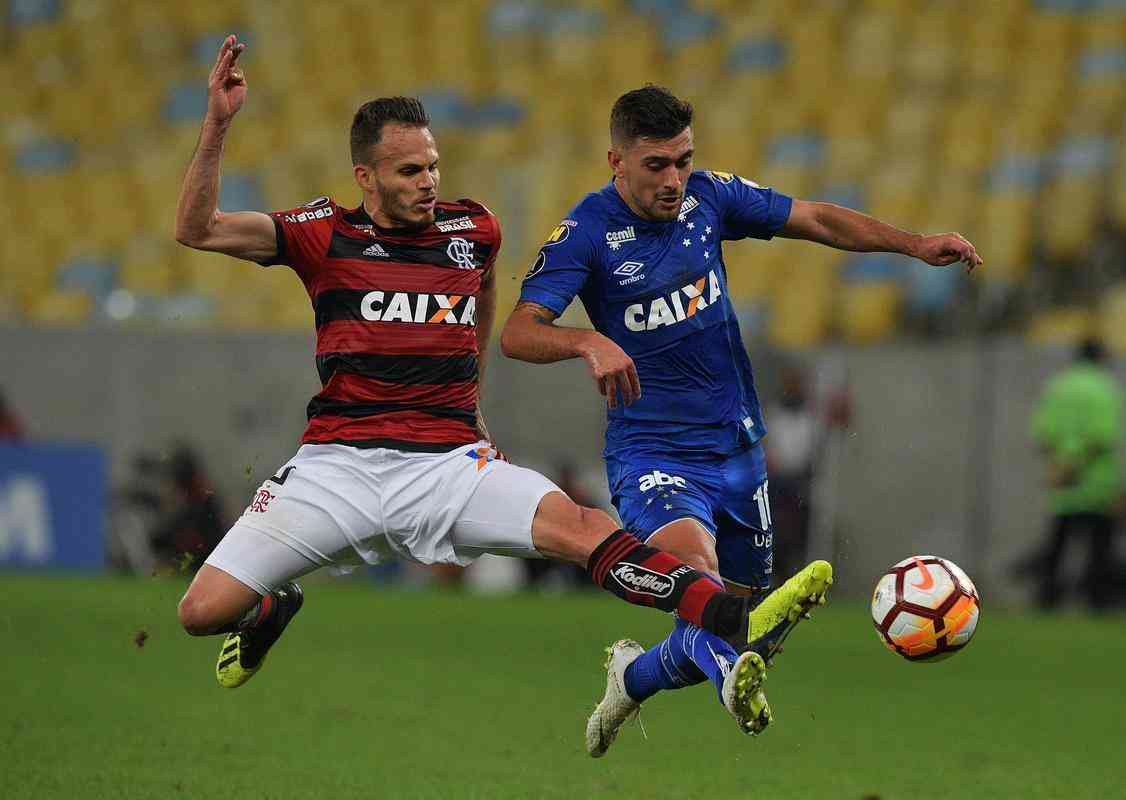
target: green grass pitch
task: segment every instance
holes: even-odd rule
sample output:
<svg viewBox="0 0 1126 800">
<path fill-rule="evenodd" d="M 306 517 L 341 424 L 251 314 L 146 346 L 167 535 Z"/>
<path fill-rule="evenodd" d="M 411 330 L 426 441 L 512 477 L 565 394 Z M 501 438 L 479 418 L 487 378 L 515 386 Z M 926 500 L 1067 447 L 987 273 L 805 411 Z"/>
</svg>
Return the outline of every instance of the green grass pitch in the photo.
<svg viewBox="0 0 1126 800">
<path fill-rule="evenodd" d="M 220 690 L 212 677 L 218 639 L 192 639 L 178 630 L 174 610 L 183 581 L 1 576 L 0 797 L 7 798 L 554 798 L 881 798 L 1108 798 L 1125 796 L 1126 641 L 1121 618 L 1035 617 L 985 609 L 976 639 L 966 651 L 941 664 L 905 663 L 880 647 L 863 605 L 832 603 L 795 631 L 766 684 L 776 721 L 759 739 L 741 736 L 707 685 L 658 696 L 643 711 L 648 740 L 631 724 L 605 758 L 592 761 L 583 750 L 584 718 L 603 690 L 602 646 L 624 635 L 652 644 L 666 632 L 668 619 L 600 595 L 483 597 L 461 594 L 378 590 L 362 583 L 314 581 L 306 586 L 306 606 L 253 681 L 237 691 Z"/>
</svg>

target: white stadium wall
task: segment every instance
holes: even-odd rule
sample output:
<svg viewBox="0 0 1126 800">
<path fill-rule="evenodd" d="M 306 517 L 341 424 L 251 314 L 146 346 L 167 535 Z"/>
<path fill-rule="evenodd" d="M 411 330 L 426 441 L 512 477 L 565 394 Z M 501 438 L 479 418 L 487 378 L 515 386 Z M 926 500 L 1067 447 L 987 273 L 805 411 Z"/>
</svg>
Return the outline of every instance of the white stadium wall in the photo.
<svg viewBox="0 0 1126 800">
<path fill-rule="evenodd" d="M 1068 360 L 1068 352 L 1032 349 L 1020 341 L 821 350 L 801 360 L 827 374 L 846 375 L 853 399 L 852 425 L 827 450 L 816 490 L 816 506 L 832 518 L 813 532 L 814 555 L 834 557 L 840 593 L 867 597 L 875 581 L 890 565 L 915 552 L 929 552 L 951 558 L 966 569 L 982 590 L 983 604 L 1024 601 L 1029 587 L 1013 579 L 1012 562 L 1043 538 L 1047 524 L 1042 465 L 1027 434 L 1032 406 L 1045 379 Z M 160 451 L 179 439 L 197 446 L 231 513 L 239 510 L 255 486 L 293 453 L 303 428 L 305 403 L 318 389 L 311 338 L 302 335 L 181 333 L 104 329 L 65 331 L 8 327 L 0 331 L 0 387 L 34 439 L 91 442 L 107 450 L 115 487 L 128 479 L 131 458 L 140 451 Z M 600 400 L 581 362 L 536 367 L 506 360 L 494 348 L 487 377 L 485 411 L 490 428 L 512 460 L 548 471 L 564 460 L 597 475 L 604 424 Z M 752 354 L 763 397 L 771 396 L 779 358 L 757 351 Z"/>
</svg>

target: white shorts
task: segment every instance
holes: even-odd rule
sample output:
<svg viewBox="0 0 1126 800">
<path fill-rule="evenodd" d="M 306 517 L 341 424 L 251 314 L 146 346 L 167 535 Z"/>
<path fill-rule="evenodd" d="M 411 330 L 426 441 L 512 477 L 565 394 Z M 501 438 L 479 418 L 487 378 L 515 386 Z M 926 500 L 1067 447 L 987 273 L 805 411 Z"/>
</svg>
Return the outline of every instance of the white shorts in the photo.
<svg viewBox="0 0 1126 800">
<path fill-rule="evenodd" d="M 412 453 L 387 449 L 360 449 L 343 445 L 308 444 L 259 488 L 249 506 L 205 562 L 263 594 L 282 583 L 323 566 L 374 563 L 393 557 L 427 564 L 467 564 L 484 553 L 539 558 L 532 541 L 532 522 L 542 497 L 560 488 L 539 473 L 496 459 L 496 452 L 486 442 L 480 442 L 445 453 Z"/>
</svg>

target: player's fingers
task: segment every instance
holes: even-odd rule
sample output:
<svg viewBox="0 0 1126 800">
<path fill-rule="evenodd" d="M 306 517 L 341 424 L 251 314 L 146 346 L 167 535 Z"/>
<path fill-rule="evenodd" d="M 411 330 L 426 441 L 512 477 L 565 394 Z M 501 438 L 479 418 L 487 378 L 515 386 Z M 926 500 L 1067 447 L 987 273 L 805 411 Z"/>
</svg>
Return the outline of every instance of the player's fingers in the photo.
<svg viewBox="0 0 1126 800">
<path fill-rule="evenodd" d="M 224 57 L 228 52 L 234 41 L 235 37 L 232 35 L 228 35 L 221 45 L 217 54 L 216 67 L 221 63 Z"/>
<path fill-rule="evenodd" d="M 639 378 L 635 364 L 631 361 L 626 372 L 631 388 L 634 401 L 641 398 L 641 388 Z"/>
<path fill-rule="evenodd" d="M 607 394 L 607 379 L 604 377 L 596 378 L 600 394 L 604 396 Z"/>
<path fill-rule="evenodd" d="M 607 395 L 609 408 L 614 409 L 624 400 L 626 393 L 620 373 L 615 373 L 608 377 L 607 385 L 608 393 Z"/>
<path fill-rule="evenodd" d="M 223 78 L 226 73 L 230 56 L 230 51 L 224 48 L 218 60 L 209 77 L 209 82 L 214 82 Z"/>
</svg>

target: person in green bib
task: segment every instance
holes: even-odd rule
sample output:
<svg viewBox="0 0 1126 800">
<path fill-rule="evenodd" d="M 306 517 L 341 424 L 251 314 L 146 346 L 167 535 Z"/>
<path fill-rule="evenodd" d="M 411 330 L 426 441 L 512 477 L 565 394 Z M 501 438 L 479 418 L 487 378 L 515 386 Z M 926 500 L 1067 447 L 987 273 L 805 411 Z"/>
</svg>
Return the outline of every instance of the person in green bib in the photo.
<svg viewBox="0 0 1126 800">
<path fill-rule="evenodd" d="M 1118 451 L 1122 435 L 1122 390 L 1107 366 L 1105 348 L 1096 338 L 1083 341 L 1072 364 L 1052 378 L 1043 391 L 1032 419 L 1032 436 L 1047 459 L 1053 526 L 1044 559 L 1039 604 L 1046 609 L 1058 607 L 1063 593 L 1059 572 L 1070 539 L 1090 539 L 1090 555 L 1083 584 L 1091 608 L 1104 609 L 1112 602 L 1116 577 L 1112 547 L 1115 518 L 1123 499 L 1123 476 Z"/>
</svg>

